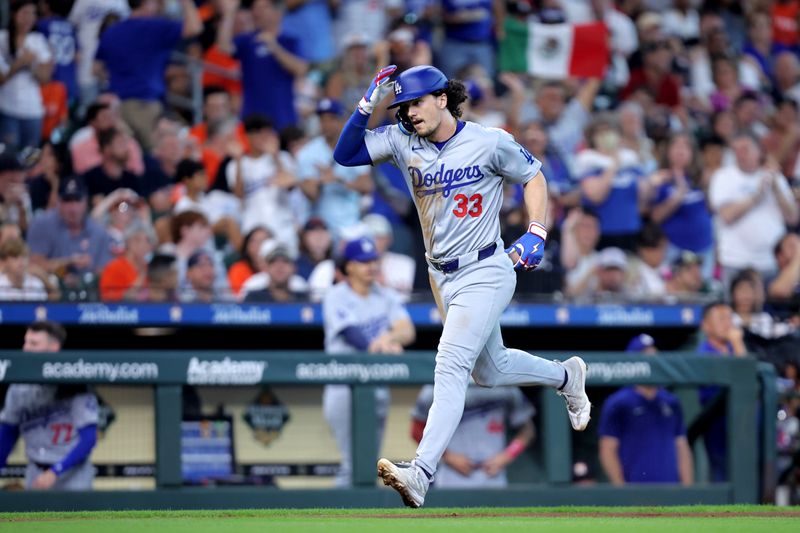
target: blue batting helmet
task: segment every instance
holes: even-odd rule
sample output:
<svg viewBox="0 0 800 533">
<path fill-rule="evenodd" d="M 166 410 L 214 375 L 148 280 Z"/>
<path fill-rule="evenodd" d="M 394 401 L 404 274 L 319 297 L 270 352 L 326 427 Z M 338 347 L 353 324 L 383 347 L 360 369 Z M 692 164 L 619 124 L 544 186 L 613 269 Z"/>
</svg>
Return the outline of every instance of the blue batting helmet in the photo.
<svg viewBox="0 0 800 533">
<path fill-rule="evenodd" d="M 394 108 L 404 103 L 441 90 L 446 90 L 448 79 L 441 71 L 436 68 L 431 66 L 424 65 L 413 67 L 404 71 L 395 79 L 394 84 L 395 100 L 388 108 Z"/>
</svg>

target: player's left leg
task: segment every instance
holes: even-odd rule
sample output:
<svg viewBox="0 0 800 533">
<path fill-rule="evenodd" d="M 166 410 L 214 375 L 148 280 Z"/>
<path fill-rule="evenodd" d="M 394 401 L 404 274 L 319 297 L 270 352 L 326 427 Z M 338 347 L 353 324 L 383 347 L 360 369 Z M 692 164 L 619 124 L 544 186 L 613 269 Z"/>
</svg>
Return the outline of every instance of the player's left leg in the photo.
<svg viewBox="0 0 800 533">
<path fill-rule="evenodd" d="M 519 386 L 542 385 L 556 388 L 559 394 L 565 398 L 571 423 L 574 429 L 580 431 L 584 430 L 589 422 L 591 405 L 585 391 L 586 365 L 580 357 L 572 357 L 562 363 L 541 358 L 521 350 L 504 347 L 499 322 L 496 322 L 474 366 L 472 374 L 473 378 L 478 385 L 487 387 L 515 385 Z"/>
<path fill-rule="evenodd" d="M 508 348 L 503 345 L 499 323 L 495 329 L 475 364 L 472 375 L 478 385 L 488 387 L 513 385 L 520 386 L 543 385 L 555 388 L 565 399 L 571 424 L 574 430 L 584 431 L 590 419 L 591 404 L 585 391 L 585 383 L 587 367 L 584 361 L 578 357 L 572 357 L 562 363 L 547 360 L 517 349 Z"/>
<path fill-rule="evenodd" d="M 472 375 L 476 383 L 480 386 L 488 387 L 503 386 L 534 386 L 538 385 L 559 388 L 564 384 L 566 376 L 564 367 L 561 363 L 535 356 L 525 351 L 504 347 L 502 338 L 500 325 L 497 323 L 479 356 L 473 369 Z"/>
<path fill-rule="evenodd" d="M 433 399 L 422 438 L 413 464 L 394 464 L 382 458 L 378 464 L 379 475 L 385 483 L 399 492 L 408 506 L 417 507 L 423 504 L 428 484 L 462 417 L 469 377 L 476 360 L 504 309 L 508 305 L 514 290 L 514 278 L 509 275 L 510 261 L 504 254 L 468 266 L 451 274 L 432 273 L 432 285 L 439 295 L 437 303 L 441 302 L 446 315 L 436 357 Z"/>
</svg>

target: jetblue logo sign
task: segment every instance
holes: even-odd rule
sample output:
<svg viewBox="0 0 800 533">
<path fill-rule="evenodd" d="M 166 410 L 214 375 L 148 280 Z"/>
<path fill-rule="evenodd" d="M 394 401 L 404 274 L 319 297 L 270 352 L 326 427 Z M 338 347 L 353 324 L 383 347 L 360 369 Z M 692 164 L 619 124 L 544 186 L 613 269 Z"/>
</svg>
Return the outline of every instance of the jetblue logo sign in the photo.
<svg viewBox="0 0 800 533">
<path fill-rule="evenodd" d="M 423 174 L 419 168 L 415 167 L 408 167 L 408 169 L 412 184 L 415 190 L 415 195 L 420 198 L 441 193 L 444 198 L 448 198 L 453 190 L 477 183 L 482 180 L 485 176 L 479 165 L 474 165 L 469 167 L 454 169 L 447 169 L 443 163 L 434 174 L 428 173 Z"/>
</svg>

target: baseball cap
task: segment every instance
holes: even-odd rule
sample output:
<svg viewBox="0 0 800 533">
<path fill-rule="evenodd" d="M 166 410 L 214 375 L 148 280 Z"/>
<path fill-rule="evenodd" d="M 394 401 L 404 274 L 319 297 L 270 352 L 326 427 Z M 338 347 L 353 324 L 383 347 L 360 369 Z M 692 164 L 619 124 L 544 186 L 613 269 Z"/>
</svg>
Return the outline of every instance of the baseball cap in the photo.
<svg viewBox="0 0 800 533">
<path fill-rule="evenodd" d="M 262 243 L 259 251 L 261 255 L 267 262 L 271 262 L 279 258 L 283 258 L 293 262 L 295 258 L 294 255 L 285 244 L 275 239 L 268 239 Z"/>
<path fill-rule="evenodd" d="M 615 247 L 609 247 L 600 251 L 598 255 L 597 264 L 603 268 L 618 268 L 623 270 L 627 270 L 627 258 L 625 252 L 619 248 Z"/>
<path fill-rule="evenodd" d="M 484 96 L 483 91 L 479 84 L 475 81 L 471 80 L 466 80 L 464 83 L 467 90 L 468 95 L 471 102 L 476 103 L 481 101 Z"/>
<path fill-rule="evenodd" d="M 649 348 L 655 347 L 655 343 L 653 337 L 647 334 L 642 333 L 634 337 L 627 345 L 626 352 L 641 352 Z"/>
<path fill-rule="evenodd" d="M 682 252 L 678 258 L 673 262 L 673 268 L 678 269 L 687 266 L 694 265 L 698 265 L 702 264 L 702 258 L 693 252 L 687 250 Z"/>
<path fill-rule="evenodd" d="M 636 25 L 638 30 L 643 33 L 655 29 L 661 28 L 663 20 L 659 13 L 652 11 L 648 11 L 641 14 L 636 21 Z"/>
<path fill-rule="evenodd" d="M 75 201 L 84 199 L 87 195 L 87 191 L 84 183 L 82 179 L 76 176 L 71 176 L 61 181 L 59 188 L 59 199 L 66 201 Z"/>
<path fill-rule="evenodd" d="M 212 258 L 208 252 L 204 248 L 196 251 L 190 255 L 187 261 L 187 268 L 191 268 L 198 265 L 201 261 L 206 260 L 213 264 Z"/>
<path fill-rule="evenodd" d="M 388 41 L 403 43 L 407 45 L 413 45 L 415 38 L 414 33 L 410 29 L 404 28 L 398 28 L 391 32 L 387 37 Z"/>
<path fill-rule="evenodd" d="M 342 41 L 342 48 L 345 49 L 356 46 L 366 46 L 369 44 L 369 40 L 367 36 L 364 32 L 356 31 L 352 31 L 345 36 Z"/>
<path fill-rule="evenodd" d="M 325 223 L 321 218 L 317 217 L 310 217 L 303 227 L 303 231 L 309 231 L 317 229 L 327 229 L 327 225 Z"/>
<path fill-rule="evenodd" d="M 338 101 L 333 99 L 328 98 L 324 98 L 319 101 L 317 105 L 316 112 L 319 115 L 326 113 L 330 113 L 339 116 L 344 116 L 344 108 L 342 104 Z"/>
<path fill-rule="evenodd" d="M 369 235 L 374 238 L 378 237 L 393 236 L 393 230 L 387 218 L 380 214 L 376 213 L 372 213 L 363 217 L 362 222 L 366 228 Z"/>
<path fill-rule="evenodd" d="M 361 237 L 361 238 L 349 241 L 345 246 L 343 256 L 345 261 L 369 262 L 378 259 L 378 253 L 374 242 L 369 237 Z"/>
</svg>

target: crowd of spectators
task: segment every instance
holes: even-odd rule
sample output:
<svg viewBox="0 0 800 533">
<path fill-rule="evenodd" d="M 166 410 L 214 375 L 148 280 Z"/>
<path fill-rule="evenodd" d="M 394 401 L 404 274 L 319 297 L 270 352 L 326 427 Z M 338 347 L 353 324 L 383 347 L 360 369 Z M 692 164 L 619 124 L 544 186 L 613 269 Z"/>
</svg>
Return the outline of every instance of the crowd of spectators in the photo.
<svg viewBox="0 0 800 533">
<path fill-rule="evenodd" d="M 390 166 L 344 168 L 331 155 L 341 129 L 379 67 L 393 62 L 401 69 L 432 63 L 468 87 L 464 119 L 507 130 L 542 163 L 549 187 L 548 245 L 540 268 L 519 278 L 517 297 L 580 302 L 730 302 L 706 307 L 703 352 L 721 356 L 754 353 L 774 363 L 785 378 L 798 379 L 797 332 L 800 318 L 800 0 L 478 0 L 471 2 L 412 0 L 13 0 L 0 6 L 0 301 L 318 302 L 342 276 L 341 243 L 364 235 L 373 239 L 380 255 L 378 282 L 399 291 L 404 302 L 416 297 L 431 299 L 423 247 L 415 209 L 400 171 Z M 634 386 L 610 400 L 602 417 L 601 461 L 614 483 L 650 479 L 692 482 L 681 406 L 663 389 Z M 536 78 L 508 58 L 538 57 L 527 35 L 542 24 L 604 24 L 610 58 L 601 77 L 581 79 L 554 75 Z M 625 413 L 643 405 L 654 413 L 646 422 L 661 431 L 656 457 L 670 456 L 671 467 L 644 475 L 627 441 L 644 432 Z M 500 220 L 505 242 L 511 242 L 528 223 L 519 186 L 507 186 Z M 714 479 L 724 479 L 724 441 L 705 440 Z M 384 108 L 372 113 L 370 128 L 394 122 Z M 714 403 L 715 389 L 700 393 L 703 404 Z M 202 109 L 185 105 L 202 99 Z"/>
<path fill-rule="evenodd" d="M 764 287 L 769 300 L 793 301 L 800 285 L 798 186 L 800 181 L 800 1 L 790 0 L 735 2 L 706 0 L 568 1 L 499 0 L 474 3 L 390 0 L 74 0 L 11 0 L 0 33 L 0 253 L 3 299 L 32 300 L 317 301 L 340 276 L 336 263 L 343 240 L 367 234 L 381 244 L 381 282 L 400 290 L 405 298 L 428 297 L 426 266 L 416 216 L 401 173 L 391 166 L 343 168 L 331 158 L 340 130 L 379 65 L 433 63 L 468 85 L 465 119 L 510 130 L 524 147 L 542 160 L 550 188 L 550 239 L 540 271 L 519 280 L 518 297 L 572 298 L 582 302 L 613 301 L 671 302 L 729 297 L 732 282 L 745 272 Z M 557 23 L 606 25 L 610 58 L 603 78 L 535 78 L 502 59 L 526 54 L 528 41 L 519 39 L 519 28 Z M 527 221 L 519 187 L 507 187 L 501 221 L 505 237 L 514 235 Z M 183 104 L 202 93 L 202 118 Z M 383 109 L 370 118 L 373 127 L 394 121 Z M 202 77 L 193 76 L 191 65 L 202 65 Z M 790 302 L 782 309 L 796 315 Z"/>
</svg>

